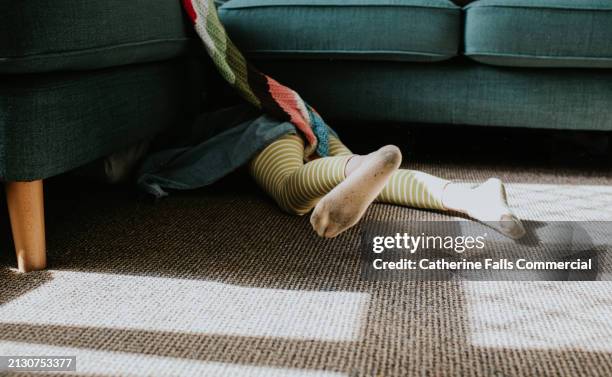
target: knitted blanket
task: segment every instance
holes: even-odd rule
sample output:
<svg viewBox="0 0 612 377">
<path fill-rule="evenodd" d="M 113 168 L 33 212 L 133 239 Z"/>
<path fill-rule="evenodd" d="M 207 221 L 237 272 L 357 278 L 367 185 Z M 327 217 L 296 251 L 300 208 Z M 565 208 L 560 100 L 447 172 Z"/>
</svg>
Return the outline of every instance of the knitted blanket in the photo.
<svg viewBox="0 0 612 377">
<path fill-rule="evenodd" d="M 307 157 L 314 153 L 320 156 L 328 156 L 328 127 L 318 113 L 299 96 L 296 92 L 257 70 L 247 61 L 243 55 L 230 39 L 219 19 L 215 5 L 213 0 L 182 0 L 184 8 L 191 20 L 207 51 L 220 73 L 248 102 L 272 116 L 281 120 L 291 122 L 305 138 L 307 143 L 306 153 Z"/>
</svg>

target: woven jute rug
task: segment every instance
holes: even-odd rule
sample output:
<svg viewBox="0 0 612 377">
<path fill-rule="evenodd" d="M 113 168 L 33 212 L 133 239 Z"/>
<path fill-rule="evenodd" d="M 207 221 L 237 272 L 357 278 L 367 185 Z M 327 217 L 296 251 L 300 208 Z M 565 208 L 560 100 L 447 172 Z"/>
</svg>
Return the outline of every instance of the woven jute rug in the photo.
<svg viewBox="0 0 612 377">
<path fill-rule="evenodd" d="M 99 186 L 68 178 L 50 180 L 47 185 L 47 207 L 49 270 L 25 275 L 15 272 L 7 220 L 1 224 L 2 250 L 0 273 L 0 355 L 77 355 L 77 375 L 198 376 L 612 376 L 612 283 L 605 281 L 581 282 L 438 282 L 434 281 L 372 282 L 360 280 L 359 251 L 359 225 L 334 240 L 318 239 L 310 229 L 307 217 L 286 216 L 246 177 L 240 172 L 209 188 L 174 195 L 155 204 L 124 187 Z M 495 175 L 508 182 L 510 200 L 517 213 L 527 221 L 568 220 L 612 220 L 612 174 L 608 165 L 595 163 L 588 159 L 579 164 L 535 158 L 487 158 L 479 148 L 462 157 L 451 148 L 444 158 L 436 159 L 429 146 L 420 148 L 408 145 L 405 149 L 405 166 L 468 182 L 478 182 Z M 451 219 L 448 215 L 375 203 L 366 215 L 366 220 L 422 221 Z"/>
</svg>

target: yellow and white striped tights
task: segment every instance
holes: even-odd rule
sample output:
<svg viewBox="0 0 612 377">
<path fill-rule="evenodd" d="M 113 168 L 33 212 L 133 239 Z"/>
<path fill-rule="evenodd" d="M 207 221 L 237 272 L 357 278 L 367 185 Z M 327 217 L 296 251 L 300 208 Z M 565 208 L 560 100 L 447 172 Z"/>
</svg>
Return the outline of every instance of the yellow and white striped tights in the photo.
<svg viewBox="0 0 612 377">
<path fill-rule="evenodd" d="M 260 186 L 276 201 L 281 208 L 288 213 L 302 215 L 308 213 L 320 199 L 345 179 L 345 166 L 353 154 L 337 137 L 330 135 L 330 157 L 320 158 L 304 164 L 304 141 L 299 135 L 289 134 L 273 142 L 252 160 L 249 167 L 252 175 Z M 445 210 L 442 201 L 442 192 L 449 181 L 418 171 L 399 169 L 392 176 L 376 200 L 381 202 L 411 207 L 441 210 Z"/>
</svg>

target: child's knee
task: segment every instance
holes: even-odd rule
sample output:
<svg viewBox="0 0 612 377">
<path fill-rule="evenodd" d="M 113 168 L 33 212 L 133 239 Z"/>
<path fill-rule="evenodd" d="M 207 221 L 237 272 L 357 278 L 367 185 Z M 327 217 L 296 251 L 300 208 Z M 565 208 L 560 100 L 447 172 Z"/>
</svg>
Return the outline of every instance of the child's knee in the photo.
<svg viewBox="0 0 612 377">
<path fill-rule="evenodd" d="M 289 185 L 286 185 L 284 190 L 275 198 L 280 208 L 285 212 L 292 215 L 302 216 L 309 212 L 313 206 L 311 203 L 307 203 L 297 197 L 294 192 L 288 191 Z"/>
<path fill-rule="evenodd" d="M 282 210 L 287 213 L 291 215 L 300 216 L 302 216 L 308 213 L 311 209 L 311 208 L 300 206 L 296 204 L 288 203 L 284 203 L 278 202 L 279 205 Z"/>
</svg>

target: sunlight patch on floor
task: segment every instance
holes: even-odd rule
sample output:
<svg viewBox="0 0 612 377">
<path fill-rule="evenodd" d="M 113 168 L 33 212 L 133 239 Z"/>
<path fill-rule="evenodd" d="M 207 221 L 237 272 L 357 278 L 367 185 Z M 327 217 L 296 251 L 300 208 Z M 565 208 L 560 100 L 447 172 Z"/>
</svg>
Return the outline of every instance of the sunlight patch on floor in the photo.
<svg viewBox="0 0 612 377">
<path fill-rule="evenodd" d="M 511 183 L 506 185 L 509 203 L 517 215 L 523 219 L 539 221 L 612 221 L 612 186 L 596 185 L 569 185 L 547 184 L 527 184 Z"/>
<path fill-rule="evenodd" d="M 594 282 L 463 282 L 466 300 L 471 342 L 474 346 L 519 349 L 576 349 L 595 352 L 612 352 L 612 299 L 610 295 L 612 291 L 612 281 L 596 281 Z"/>
<path fill-rule="evenodd" d="M 272 337 L 329 341 L 350 341 L 358 339 L 369 300 L 369 294 L 356 292 L 335 292 L 301 291 L 245 287 L 208 281 L 65 271 L 54 271 L 52 280 L 0 307 L 2 322 L 125 329 L 262 337 Z"/>
</svg>

